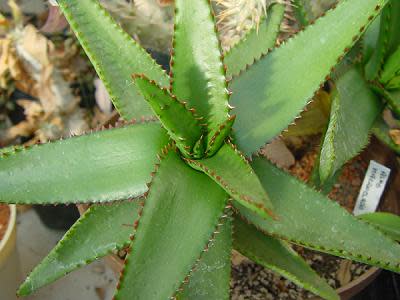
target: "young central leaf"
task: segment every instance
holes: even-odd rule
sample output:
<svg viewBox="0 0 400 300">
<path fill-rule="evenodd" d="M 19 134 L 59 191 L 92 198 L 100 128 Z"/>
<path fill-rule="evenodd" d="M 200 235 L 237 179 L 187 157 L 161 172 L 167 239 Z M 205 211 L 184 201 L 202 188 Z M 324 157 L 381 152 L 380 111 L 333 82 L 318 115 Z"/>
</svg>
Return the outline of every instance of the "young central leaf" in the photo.
<svg viewBox="0 0 400 300">
<path fill-rule="evenodd" d="M 202 128 L 198 123 L 198 119 L 192 110 L 188 110 L 185 103 L 179 101 L 176 96 L 172 95 L 164 88 L 160 88 L 154 81 L 150 81 L 142 75 L 134 75 L 133 77 L 135 84 L 142 93 L 145 99 L 150 105 L 171 137 L 175 140 L 177 146 L 186 157 L 202 157 L 204 152 L 202 145 Z"/>
<path fill-rule="evenodd" d="M 272 211 L 272 204 L 267 194 L 261 184 L 257 176 L 247 161 L 243 156 L 230 142 L 224 144 L 214 156 L 199 160 L 195 160 L 185 159 L 192 167 L 205 173 L 221 186 L 233 198 L 247 208 L 264 218 L 269 218 L 274 215 Z"/>
<path fill-rule="evenodd" d="M 171 60 L 171 68 L 172 92 L 180 98 L 188 102 L 189 106 L 196 109 L 198 114 L 206 118 L 204 122 L 207 125 L 209 133 L 216 129 L 229 118 L 228 111 L 228 94 L 218 38 L 216 32 L 211 9 L 208 0 L 187 1 L 188 0 L 178 0 L 174 2 L 176 6 L 174 43 L 173 44 L 174 48 L 173 56 Z"/>
</svg>

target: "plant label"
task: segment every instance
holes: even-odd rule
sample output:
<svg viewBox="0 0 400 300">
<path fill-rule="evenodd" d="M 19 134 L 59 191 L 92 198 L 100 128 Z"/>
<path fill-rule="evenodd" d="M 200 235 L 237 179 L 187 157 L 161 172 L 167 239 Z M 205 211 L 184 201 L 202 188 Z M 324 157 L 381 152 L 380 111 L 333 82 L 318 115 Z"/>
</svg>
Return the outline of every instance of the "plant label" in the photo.
<svg viewBox="0 0 400 300">
<path fill-rule="evenodd" d="M 390 173 L 390 169 L 380 164 L 373 160 L 371 160 L 368 168 L 362 185 L 357 199 L 355 207 L 353 212 L 356 216 L 361 214 L 375 212 L 388 180 Z"/>
</svg>

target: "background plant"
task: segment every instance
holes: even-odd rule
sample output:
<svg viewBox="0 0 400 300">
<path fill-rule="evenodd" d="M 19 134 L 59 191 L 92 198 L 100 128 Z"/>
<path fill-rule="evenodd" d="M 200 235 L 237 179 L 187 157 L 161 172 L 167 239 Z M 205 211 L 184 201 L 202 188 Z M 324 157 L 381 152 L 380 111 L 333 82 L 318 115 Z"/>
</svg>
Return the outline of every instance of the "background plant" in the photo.
<svg viewBox="0 0 400 300">
<path fill-rule="evenodd" d="M 358 154 L 367 146 L 371 133 L 373 133 L 398 154 L 399 150 L 399 144 L 396 140 L 396 131 L 399 127 L 399 103 L 400 86 L 397 82 L 400 70 L 400 36 L 396 29 L 400 24 L 400 3 L 392 0 L 383 10 L 381 16 L 374 21 L 361 40 L 344 59 L 332 74 L 331 78 L 332 88 L 332 99 L 330 119 L 322 140 L 319 161 L 314 171 L 314 183 L 321 185 L 327 190 L 334 183 L 343 165 L 352 158 Z M 387 110 L 385 114 L 388 124 L 383 118 L 383 110 Z M 393 127 L 391 130 L 388 123 Z"/>
<path fill-rule="evenodd" d="M 274 4 L 258 29 L 253 29 L 222 58 L 209 1 L 176 1 L 174 47 L 169 76 L 125 33 L 114 22 L 95 0 L 58 0 L 60 6 L 108 90 L 116 108 L 125 120 L 136 118 L 141 120 L 115 128 L 27 149 L 21 147 L 1 150 L 0 171 L 1 203 L 95 203 L 70 230 L 43 262 L 35 268 L 19 290 L 19 295 L 26 295 L 82 265 L 118 249 L 129 249 L 115 299 L 149 299 L 184 298 L 227 299 L 229 294 L 230 254 L 233 247 L 255 261 L 278 272 L 326 299 L 337 299 L 338 295 L 289 247 L 290 243 L 399 272 L 399 245 L 374 227 L 353 217 L 337 204 L 278 169 L 261 157 L 252 157 L 258 149 L 288 126 L 332 72 L 388 1 L 382 0 L 345 0 L 299 34 L 273 50 L 285 8 L 283 4 Z"/>
</svg>

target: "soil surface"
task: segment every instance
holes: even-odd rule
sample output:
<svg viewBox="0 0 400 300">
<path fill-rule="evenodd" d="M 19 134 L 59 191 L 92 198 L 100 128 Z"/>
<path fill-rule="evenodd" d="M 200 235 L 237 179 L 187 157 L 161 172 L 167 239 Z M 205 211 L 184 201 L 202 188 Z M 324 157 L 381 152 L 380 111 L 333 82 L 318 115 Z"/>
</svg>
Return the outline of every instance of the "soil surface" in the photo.
<svg viewBox="0 0 400 300">
<path fill-rule="evenodd" d="M 0 242 L 4 236 L 5 233 L 8 225 L 10 214 L 10 210 L 8 205 L 0 205 Z"/>
</svg>

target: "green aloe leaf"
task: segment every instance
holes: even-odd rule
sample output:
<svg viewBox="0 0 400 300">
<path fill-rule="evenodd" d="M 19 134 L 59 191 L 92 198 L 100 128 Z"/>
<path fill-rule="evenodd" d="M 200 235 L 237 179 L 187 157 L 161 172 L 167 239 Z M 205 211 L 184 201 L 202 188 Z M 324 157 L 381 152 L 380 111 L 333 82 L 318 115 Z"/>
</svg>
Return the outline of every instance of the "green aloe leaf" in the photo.
<svg viewBox="0 0 400 300">
<path fill-rule="evenodd" d="M 172 91 L 178 98 L 188 102 L 189 107 L 195 108 L 198 115 L 205 118 L 204 123 L 207 124 L 210 132 L 218 127 L 229 117 L 228 94 L 218 38 L 216 32 L 212 9 L 208 0 L 186 1 L 188 0 L 175 0 L 176 9 L 175 18 L 174 51 L 171 64 L 172 72 L 171 76 L 172 84 Z"/>
<path fill-rule="evenodd" d="M 355 218 L 337 203 L 327 198 L 298 180 L 273 166 L 264 159 L 256 158 L 252 165 L 269 195 L 274 207 L 274 212 L 277 216 L 276 220 L 263 219 L 249 210 L 234 202 L 241 215 L 261 230 L 275 237 L 312 249 L 391 270 L 400 273 L 400 246 L 395 242 L 370 225 Z"/>
<path fill-rule="evenodd" d="M 148 190 L 146 183 L 150 180 L 150 174 L 157 159 L 156 155 L 164 145 L 168 144 L 168 136 L 158 123 L 145 123 L 132 125 L 121 128 L 107 130 L 39 146 L 34 146 L 29 149 L 18 151 L 14 154 L 8 155 L 0 155 L 0 202 L 21 204 L 26 203 L 36 204 L 49 203 L 65 203 L 106 202 L 116 200 L 122 200 L 139 196 Z"/>
<path fill-rule="evenodd" d="M 246 67 L 251 65 L 263 55 L 267 54 L 268 51 L 275 46 L 276 40 L 279 33 L 281 24 L 284 14 L 285 8 L 285 4 L 273 4 L 268 10 L 266 18 L 260 21 L 259 26 L 251 29 L 246 36 L 241 39 L 238 44 L 234 45 L 225 55 L 224 62 L 227 68 L 227 76 L 229 77 L 239 75 L 240 72 L 246 69 Z"/>
<path fill-rule="evenodd" d="M 362 60 L 364 65 L 369 61 L 373 54 L 375 50 L 379 36 L 380 26 L 380 20 L 381 14 L 374 19 L 374 20 L 368 28 L 363 36 L 361 41 L 362 45 L 362 56 L 363 56 Z"/>
<path fill-rule="evenodd" d="M 112 18 L 100 5 L 98 0 L 58 0 L 57 2 L 78 38 L 81 44 L 107 89 L 116 108 L 122 117 L 126 119 L 139 118 L 144 115 L 151 115 L 151 109 L 132 83 L 131 78 L 131 73 L 144 74 L 149 78 L 154 80 L 161 86 L 168 86 L 169 79 L 165 72 L 161 69 L 144 49 L 139 45 L 125 32 L 121 28 Z"/>
<path fill-rule="evenodd" d="M 381 231 L 388 235 L 390 237 L 395 240 L 400 241 L 400 217 L 396 215 L 390 213 L 384 212 L 377 212 L 373 213 L 369 213 L 360 215 L 357 217 L 362 220 L 367 222 L 376 227 Z"/>
<path fill-rule="evenodd" d="M 315 161 L 312 171 L 311 175 L 307 183 L 312 187 L 316 189 L 321 193 L 325 195 L 329 194 L 339 178 L 343 169 L 343 168 L 338 169 L 333 175 L 325 181 L 323 183 L 321 180 L 320 173 L 319 168 L 320 170 L 320 162 L 322 143 L 319 147 L 318 155 Z M 325 136 L 325 134 L 323 134 L 321 140 L 322 141 L 324 140 Z"/>
<path fill-rule="evenodd" d="M 400 25 L 400 1 L 396 0 L 389 0 L 387 4 L 383 10 L 380 19 L 380 28 L 378 40 L 373 54 L 365 68 L 365 75 L 368 80 L 372 80 L 376 79 L 379 75 L 382 69 L 384 63 L 387 57 L 393 53 L 400 43 L 400 35 L 399 31 Z"/>
<path fill-rule="evenodd" d="M 67 274 L 76 269 L 108 254 L 115 250 L 123 249 L 129 245 L 129 237 L 133 232 L 132 228 L 135 220 L 138 218 L 139 200 L 114 203 L 111 205 L 103 205 L 93 206 L 73 225 L 56 246 L 38 266 L 37 265 L 18 290 L 18 296 L 25 296 Z"/>
<path fill-rule="evenodd" d="M 380 78 L 380 82 L 385 85 L 386 84 L 392 79 L 397 76 L 400 76 L 400 44 L 399 46 L 395 52 L 389 57 L 385 64 Z"/>
<path fill-rule="evenodd" d="M 194 145 L 199 141 L 203 131 L 197 119 L 198 117 L 186 107 L 185 103 L 179 101 L 175 95 L 171 95 L 166 88 L 160 88 L 154 81 L 150 81 L 145 77 L 141 75 L 134 75 L 134 81 L 139 90 L 140 90 L 146 101 L 148 101 L 154 112 L 158 117 L 163 125 L 167 130 L 169 134 L 175 141 L 182 152 L 190 154 L 193 150 Z"/>
<path fill-rule="evenodd" d="M 265 218 L 269 218 L 273 215 L 271 202 L 260 181 L 248 162 L 244 156 L 230 142 L 226 142 L 214 156 L 204 159 L 199 160 L 185 159 L 192 167 L 205 173 L 209 176 L 224 189 L 233 198 L 244 206 L 256 213 Z"/>
<path fill-rule="evenodd" d="M 398 89 L 389 91 L 389 93 L 392 99 L 390 103 L 388 100 L 389 106 L 389 108 L 391 108 L 393 113 L 396 115 L 396 121 L 399 128 L 400 124 L 400 86 Z M 395 106 L 395 110 L 394 108 Z"/>
<path fill-rule="evenodd" d="M 377 117 L 382 112 L 382 104 L 370 89 L 360 73 L 354 68 L 348 71 L 336 81 L 336 91 L 333 97 L 330 120 L 326 134 L 325 134 L 321 151 L 319 167 L 320 178 L 323 183 L 330 178 L 349 160 L 359 153 L 367 144 L 369 140 L 369 132 Z"/>
<path fill-rule="evenodd" d="M 384 96 L 390 107 L 397 116 L 398 117 L 400 117 L 400 87 L 399 85 L 399 90 L 393 91 L 388 91 L 384 90 L 383 96 Z"/>
<path fill-rule="evenodd" d="M 220 125 L 218 129 L 213 131 L 212 135 L 210 135 L 211 137 L 208 141 L 206 153 L 207 156 L 212 156 L 218 151 L 225 141 L 231 132 L 232 127 L 236 118 L 236 116 L 230 116 L 225 122 Z"/>
<path fill-rule="evenodd" d="M 234 248 L 241 253 L 255 262 L 280 274 L 293 282 L 299 286 L 304 288 L 326 299 L 339 299 L 339 297 L 333 289 L 314 271 L 309 266 L 287 243 L 266 235 L 259 231 L 253 226 L 236 217 L 234 223 Z"/>
<path fill-rule="evenodd" d="M 378 118 L 374 124 L 374 125 L 371 130 L 374 135 L 381 141 L 394 151 L 399 155 L 400 155 L 400 145 L 396 144 L 392 139 L 389 134 L 390 127 L 389 129 L 389 127 L 384 120 L 380 117 L 381 118 Z"/>
<path fill-rule="evenodd" d="M 398 75 L 390 80 L 387 85 L 386 84 L 387 89 L 400 89 L 400 72 Z"/>
<path fill-rule="evenodd" d="M 183 290 L 177 297 L 178 300 L 209 300 L 211 299 L 226 300 L 230 299 L 230 286 L 231 264 L 232 236 L 232 224 L 230 218 L 220 225 L 222 226 L 217 230 L 221 231 L 216 236 L 208 251 L 204 253 L 200 261 L 196 266 L 194 271 L 190 278 L 189 283 L 183 286 Z"/>
<path fill-rule="evenodd" d="M 300 112 L 323 82 L 332 69 L 357 40 L 360 35 L 379 12 L 381 7 L 388 1 L 385 0 L 344 0 L 339 3 L 336 8 L 326 13 L 326 16 L 321 18 L 291 39 L 279 48 L 273 51 L 257 62 L 246 71 L 232 81 L 230 88 L 233 92 L 230 102 L 237 108 L 233 111 L 238 115 L 234 127 L 239 148 L 247 154 L 252 153 L 274 137 L 287 127 Z"/>
<path fill-rule="evenodd" d="M 382 86 L 376 83 L 372 83 L 370 87 L 377 93 L 381 95 L 387 102 L 388 103 L 390 108 L 394 113 L 396 116 L 400 117 L 400 90 L 391 91 L 387 90 Z"/>
<path fill-rule="evenodd" d="M 400 87 L 399 85 L 399 89 L 394 91 L 388 91 L 384 90 L 383 96 L 387 101 L 392 110 L 396 115 L 399 119 L 400 115 Z"/>
<path fill-rule="evenodd" d="M 223 212 L 226 202 L 226 193 L 203 173 L 195 171 L 183 162 L 175 151 L 170 150 L 162 160 L 151 185 L 149 194 L 145 202 L 142 215 L 138 222 L 135 237 L 131 246 L 131 251 L 127 256 L 120 281 L 120 287 L 116 294 L 114 299 L 141 299 L 164 300 L 174 296 L 185 278 L 209 241 Z"/>
</svg>

